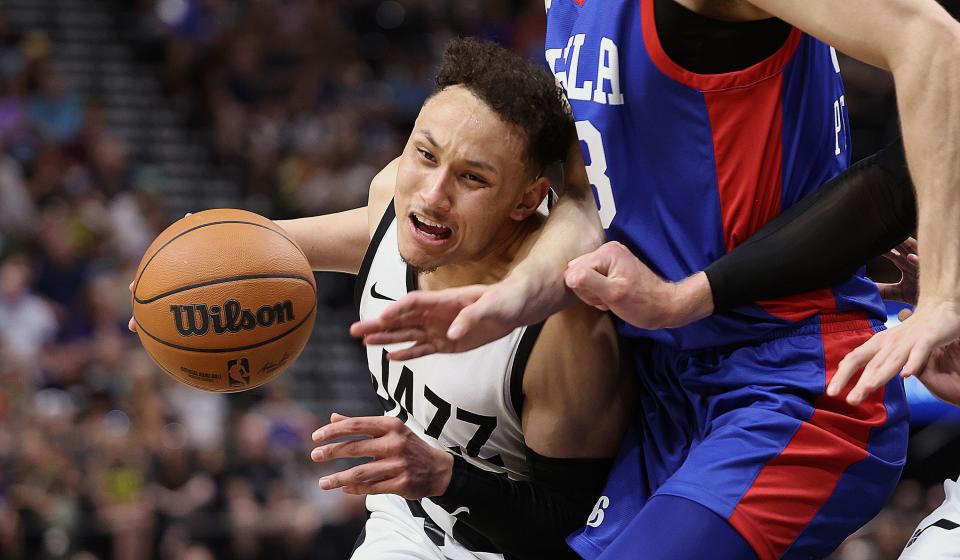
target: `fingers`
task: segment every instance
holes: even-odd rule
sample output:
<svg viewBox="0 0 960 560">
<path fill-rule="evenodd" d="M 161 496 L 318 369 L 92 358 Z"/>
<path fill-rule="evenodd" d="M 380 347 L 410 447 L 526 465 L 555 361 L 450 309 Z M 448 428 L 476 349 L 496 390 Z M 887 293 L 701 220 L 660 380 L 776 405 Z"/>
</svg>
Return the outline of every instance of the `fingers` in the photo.
<svg viewBox="0 0 960 560">
<path fill-rule="evenodd" d="M 385 345 L 409 342 L 414 341 L 420 341 L 424 339 L 425 333 L 423 329 L 415 328 L 413 329 L 405 329 L 376 332 L 363 337 L 363 343 L 367 345 Z"/>
<path fill-rule="evenodd" d="M 490 295 L 497 292 L 489 291 L 489 287 L 483 286 L 465 288 L 465 290 L 474 290 L 464 292 L 467 297 L 463 301 L 464 306 L 460 309 L 450 323 L 445 336 L 452 341 L 461 340 L 473 331 L 476 326 L 484 319 L 493 315 L 499 302 L 498 298 Z"/>
<path fill-rule="evenodd" d="M 384 309 L 380 316 L 380 320 L 385 323 L 407 322 L 423 316 L 423 308 L 431 305 L 435 303 L 434 293 L 419 291 L 415 291 L 404 296 Z"/>
<path fill-rule="evenodd" d="M 612 281 L 594 268 L 568 268 L 564 275 L 565 284 L 587 303 L 594 306 L 598 303 L 605 305 L 612 299 Z"/>
<path fill-rule="evenodd" d="M 379 417 L 358 417 L 354 418 L 344 417 L 316 430 L 312 435 L 313 442 L 323 444 L 342 437 L 353 436 L 362 436 L 379 437 L 393 430 L 403 429 L 403 422 L 397 418 L 389 416 Z"/>
<path fill-rule="evenodd" d="M 852 405 L 858 405 L 876 390 L 883 386 L 899 372 L 907 359 L 908 353 L 898 346 L 891 346 L 887 344 L 867 363 L 860 377 L 846 398 L 846 402 Z"/>
<path fill-rule="evenodd" d="M 572 268 L 591 268 L 604 275 L 607 274 L 612 263 L 614 254 L 626 249 L 623 245 L 618 242 L 613 241 L 606 243 L 594 251 L 571 260 L 568 264 L 568 270 Z"/>
<path fill-rule="evenodd" d="M 435 291 L 416 291 L 408 294 L 386 308 L 380 316 L 383 321 L 392 323 L 400 321 L 422 320 L 422 318 L 438 310 L 442 310 L 451 314 L 455 311 L 463 308 L 477 301 L 490 286 L 471 285 L 462 287 Z"/>
<path fill-rule="evenodd" d="M 877 287 L 879 291 L 881 298 L 885 300 L 891 300 L 900 301 L 897 296 L 899 295 L 899 284 L 885 283 L 876 283 Z"/>
<path fill-rule="evenodd" d="M 327 490 L 344 487 L 349 487 L 354 489 L 353 493 L 377 493 L 364 490 L 378 483 L 393 479 L 402 473 L 403 464 L 400 460 L 388 459 L 363 464 L 344 471 L 325 476 L 319 480 L 319 484 L 322 489 Z"/>
<path fill-rule="evenodd" d="M 463 308 L 453 320 L 447 330 L 446 337 L 453 341 L 460 340 L 469 334 L 488 312 L 489 306 L 484 304 L 484 302 L 478 301 Z"/>
<path fill-rule="evenodd" d="M 918 374 L 923 371 L 933 351 L 933 347 L 921 340 L 911 349 L 907 360 L 901 371 L 901 376 L 906 377 Z"/>
<path fill-rule="evenodd" d="M 436 345 L 432 343 L 426 342 L 424 343 L 416 344 L 412 347 L 387 353 L 390 361 L 404 361 L 411 360 L 428 355 L 436 353 L 439 351 Z"/>
<path fill-rule="evenodd" d="M 906 308 L 901 310 L 898 314 L 898 319 L 902 322 L 909 318 L 913 313 L 912 309 Z"/>
<path fill-rule="evenodd" d="M 350 326 L 349 331 L 350 335 L 357 338 L 362 338 L 370 334 L 382 331 L 384 330 L 383 322 L 378 319 L 369 319 L 355 322 Z"/>
<path fill-rule="evenodd" d="M 403 316 L 397 319 L 384 319 L 382 315 L 377 318 L 358 321 L 352 324 L 349 330 L 351 336 L 358 338 L 365 338 L 374 334 L 382 334 L 399 331 L 405 329 L 420 329 L 423 325 L 423 317 L 414 317 L 411 315 Z M 407 339 L 402 341 L 408 341 L 413 339 Z"/>
<path fill-rule="evenodd" d="M 909 255 L 910 254 L 916 255 L 918 251 L 918 245 L 917 240 L 913 237 L 909 237 L 902 242 L 903 243 L 898 244 L 897 249 L 900 253 Z"/>
<path fill-rule="evenodd" d="M 135 333 L 137 332 L 137 328 L 135 319 L 131 316 L 128 322 L 128 331 Z M 130 282 L 128 289 L 132 294 L 134 288 L 135 280 Z"/>
<path fill-rule="evenodd" d="M 358 495 L 385 494 L 400 494 L 398 489 L 402 487 L 404 483 L 402 478 L 396 477 L 364 484 L 351 486 L 343 486 L 343 492 L 347 494 Z"/>
<path fill-rule="evenodd" d="M 884 333 L 881 333 L 872 337 L 866 342 L 845 356 L 840 362 L 837 370 L 830 382 L 827 388 L 826 392 L 828 396 L 834 397 L 838 396 L 847 385 L 856 373 L 862 370 L 865 365 L 870 361 L 877 352 L 879 344 Z"/>
<path fill-rule="evenodd" d="M 379 458 L 387 456 L 390 450 L 389 442 L 382 438 L 375 438 L 332 443 L 314 448 L 310 456 L 314 462 L 322 462 L 345 458 L 358 458 L 362 457 Z"/>
</svg>

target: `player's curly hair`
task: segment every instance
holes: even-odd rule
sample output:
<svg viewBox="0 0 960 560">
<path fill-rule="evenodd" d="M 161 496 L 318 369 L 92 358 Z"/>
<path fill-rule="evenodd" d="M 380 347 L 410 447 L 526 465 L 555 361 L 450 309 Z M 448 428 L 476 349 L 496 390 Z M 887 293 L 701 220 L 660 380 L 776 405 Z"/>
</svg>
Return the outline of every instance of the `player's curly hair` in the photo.
<svg viewBox="0 0 960 560">
<path fill-rule="evenodd" d="M 450 86 L 462 85 L 483 101 L 506 122 L 518 126 L 527 136 L 527 157 L 535 171 L 540 172 L 548 165 L 563 158 L 573 130 L 572 121 L 562 89 L 545 67 L 536 64 L 492 42 L 470 38 L 450 40 L 446 47 L 436 79 L 435 94 Z"/>
</svg>

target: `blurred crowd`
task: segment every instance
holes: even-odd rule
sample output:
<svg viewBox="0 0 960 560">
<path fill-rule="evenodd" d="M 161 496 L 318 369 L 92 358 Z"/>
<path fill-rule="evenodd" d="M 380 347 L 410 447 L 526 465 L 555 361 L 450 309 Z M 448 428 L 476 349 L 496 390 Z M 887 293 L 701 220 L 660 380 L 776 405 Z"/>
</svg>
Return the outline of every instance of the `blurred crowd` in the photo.
<svg viewBox="0 0 960 560">
<path fill-rule="evenodd" d="M 5 559 L 288 558 L 343 558 L 353 544 L 365 514 L 360 500 L 338 493 L 322 493 L 315 482 L 322 473 L 309 461 L 310 435 L 320 420 L 289 396 L 291 388 L 279 382 L 255 394 L 230 397 L 196 391 L 169 379 L 155 367 L 126 328 L 130 310 L 127 286 L 148 243 L 171 219 L 163 204 L 162 187 L 128 157 L 128 146 L 106 127 L 105 108 L 66 89 L 52 62 L 50 39 L 38 31 L 11 29 L 0 10 L 0 557 Z"/>
<path fill-rule="evenodd" d="M 162 182 L 131 159 L 127 144 L 108 129 L 105 106 L 67 90 L 51 63 L 51 41 L 40 32 L 10 28 L 0 8 L 0 558 L 143 559 L 345 559 L 365 517 L 362 502 L 338 492 L 320 492 L 316 483 L 321 470 L 308 461 L 311 431 L 324 420 L 295 399 L 296 387 L 281 380 L 253 393 L 227 396 L 199 392 L 169 380 L 150 362 L 126 327 L 129 309 L 127 285 L 146 246 L 172 219 L 164 206 Z M 542 57 L 543 9 L 542 0 L 138 0 L 103 0 L 129 16 L 124 26 L 141 59 L 157 62 L 167 97 L 179 108 L 187 125 L 208 131 L 218 161 L 237 168 L 244 192 L 279 217 L 331 212 L 363 204 L 370 178 L 399 152 L 424 97 L 430 90 L 437 57 L 448 37 L 466 33 L 495 39 L 538 58 Z M 833 556 L 842 560 L 895 558 L 918 521 L 942 500 L 942 488 L 904 481 L 888 508 Z M 891 82 L 886 74 L 846 61 L 849 103 L 859 155 L 870 153 L 897 133 Z"/>
<path fill-rule="evenodd" d="M 540 57 L 545 24 L 542 2 L 525 0 L 299 0 L 244 2 L 221 0 L 141 0 L 137 20 L 129 26 L 142 56 L 162 61 L 164 86 L 197 125 L 212 129 L 212 142 L 221 161 L 239 166 L 246 193 L 271 205 L 277 215 L 301 215 L 356 207 L 365 204 L 367 188 L 373 175 L 400 152 L 422 102 L 432 88 L 435 63 L 449 37 L 479 34 Z"/>
</svg>

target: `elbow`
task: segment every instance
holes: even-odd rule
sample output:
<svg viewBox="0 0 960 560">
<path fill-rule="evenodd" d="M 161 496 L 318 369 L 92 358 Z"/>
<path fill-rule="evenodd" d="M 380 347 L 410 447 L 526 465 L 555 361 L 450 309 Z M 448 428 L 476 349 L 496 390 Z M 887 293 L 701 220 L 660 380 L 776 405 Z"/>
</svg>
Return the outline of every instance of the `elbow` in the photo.
<svg viewBox="0 0 960 560">
<path fill-rule="evenodd" d="M 591 217 L 591 227 L 584 228 L 583 235 L 579 236 L 581 248 L 580 249 L 582 254 L 588 253 L 597 249 L 606 242 L 606 239 L 598 214 L 595 218 Z"/>
<path fill-rule="evenodd" d="M 931 51 L 934 57 L 935 65 L 941 67 L 943 71 L 948 72 L 950 77 L 956 77 L 960 70 L 960 23 L 951 20 L 952 25 L 947 26 L 947 29 L 943 29 L 938 35 L 937 45 L 932 47 Z"/>
<path fill-rule="evenodd" d="M 939 76 L 938 72 L 949 72 L 948 77 L 960 73 L 960 23 L 949 15 L 940 7 L 939 10 L 915 15 L 903 34 L 905 40 L 904 44 L 894 47 L 896 59 L 892 60 L 891 68 L 895 74 L 898 69 L 911 70 L 915 71 L 919 68 L 924 68 L 926 75 Z"/>
</svg>

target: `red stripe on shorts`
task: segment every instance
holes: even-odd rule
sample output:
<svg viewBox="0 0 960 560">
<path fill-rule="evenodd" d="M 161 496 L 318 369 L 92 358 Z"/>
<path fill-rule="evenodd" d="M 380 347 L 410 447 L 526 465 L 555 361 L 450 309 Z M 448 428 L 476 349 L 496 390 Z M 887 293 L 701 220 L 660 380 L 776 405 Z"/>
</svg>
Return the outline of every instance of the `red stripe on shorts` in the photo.
<svg viewBox="0 0 960 560">
<path fill-rule="evenodd" d="M 802 423 L 782 452 L 765 465 L 728 519 L 731 524 L 752 546 L 761 560 L 780 558 L 830 497 L 844 472 L 853 464 L 867 457 L 866 449 L 871 429 L 882 425 L 887 419 L 883 387 L 858 406 L 849 405 L 844 401 L 858 375 L 838 397 L 820 396 L 814 404 L 815 409 L 809 420 Z M 825 386 L 830 382 L 844 356 L 872 336 L 872 326 L 864 318 L 861 329 L 831 333 L 829 324 L 821 322 L 821 334 L 825 364 Z"/>
</svg>

